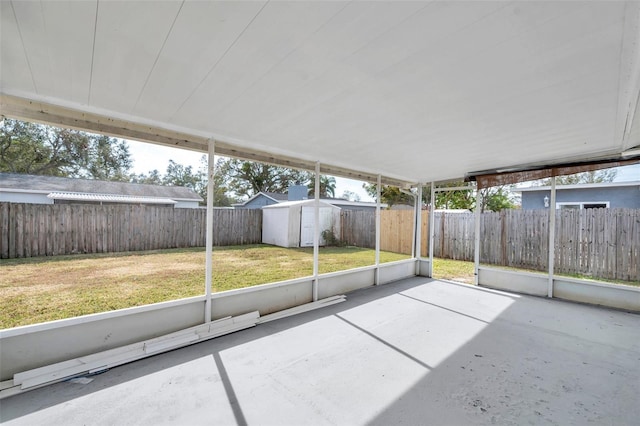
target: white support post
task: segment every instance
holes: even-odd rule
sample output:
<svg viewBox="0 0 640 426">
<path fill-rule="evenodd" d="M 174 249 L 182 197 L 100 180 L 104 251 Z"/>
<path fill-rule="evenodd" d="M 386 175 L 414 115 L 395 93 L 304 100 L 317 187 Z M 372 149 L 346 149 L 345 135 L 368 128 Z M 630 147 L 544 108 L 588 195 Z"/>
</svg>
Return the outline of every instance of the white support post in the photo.
<svg viewBox="0 0 640 426">
<path fill-rule="evenodd" d="M 206 233 L 206 249 L 205 272 L 205 302 L 204 323 L 211 322 L 212 316 L 212 303 L 211 296 L 212 292 L 213 252 L 213 212 L 214 190 L 214 179 L 215 173 L 214 166 L 215 144 L 215 140 L 208 140 L 208 173 L 207 196 Z"/>
<path fill-rule="evenodd" d="M 417 192 L 416 207 L 416 212 L 414 240 L 414 258 L 417 260 L 416 265 L 416 275 L 420 275 L 420 261 L 422 253 L 421 252 L 421 245 L 422 237 L 421 233 L 422 215 L 422 190 L 423 192 L 422 184 L 419 184 Z"/>
<path fill-rule="evenodd" d="M 414 260 L 415 259 L 416 249 L 416 233 L 418 225 L 417 226 L 418 214 L 418 200 L 416 196 L 414 194 L 414 208 L 412 236 L 412 247 L 411 256 Z"/>
<path fill-rule="evenodd" d="M 319 202 L 320 198 L 320 162 L 316 162 L 315 168 L 314 203 L 314 241 L 313 264 L 313 301 L 318 301 L 319 269 L 319 250 L 320 228 L 320 214 L 319 210 L 320 204 Z"/>
<path fill-rule="evenodd" d="M 480 189 L 476 187 L 476 195 L 475 218 L 475 226 L 474 267 L 474 285 L 478 286 L 479 282 L 479 275 L 480 253 L 480 235 L 481 213 L 481 209 L 482 197 Z"/>
<path fill-rule="evenodd" d="M 548 292 L 547 296 L 552 299 L 553 295 L 553 284 L 554 270 L 555 248 L 555 234 L 556 212 L 556 178 L 554 175 L 551 179 L 551 192 L 549 210 L 549 235 L 548 250 L 549 254 L 548 263 Z"/>
<path fill-rule="evenodd" d="M 434 240 L 435 230 L 434 226 L 435 216 L 435 194 L 436 190 L 434 182 L 432 180 L 431 185 L 431 192 L 429 214 L 429 277 L 433 279 L 434 244 Z"/>
<path fill-rule="evenodd" d="M 375 218 L 376 220 L 375 224 L 376 228 L 375 253 L 375 267 L 376 265 L 375 274 L 375 286 L 380 284 L 379 276 L 380 254 L 380 243 L 381 221 L 381 175 L 378 175 L 376 189 L 377 187 L 376 196 L 376 214 Z"/>
</svg>

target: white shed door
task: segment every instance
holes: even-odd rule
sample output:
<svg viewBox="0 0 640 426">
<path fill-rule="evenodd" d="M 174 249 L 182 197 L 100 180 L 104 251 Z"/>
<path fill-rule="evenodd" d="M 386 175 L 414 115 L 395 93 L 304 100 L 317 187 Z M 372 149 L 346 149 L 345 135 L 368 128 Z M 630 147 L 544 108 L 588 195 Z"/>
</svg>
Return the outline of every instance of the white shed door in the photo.
<svg viewBox="0 0 640 426">
<path fill-rule="evenodd" d="M 301 224 L 300 243 L 300 247 L 312 247 L 314 240 L 314 206 L 303 206 L 301 210 Z M 326 229 L 330 229 L 332 220 L 332 208 L 322 207 L 320 209 L 320 232 Z M 324 240 L 321 235 L 319 243 L 321 245 L 326 245 Z"/>
</svg>

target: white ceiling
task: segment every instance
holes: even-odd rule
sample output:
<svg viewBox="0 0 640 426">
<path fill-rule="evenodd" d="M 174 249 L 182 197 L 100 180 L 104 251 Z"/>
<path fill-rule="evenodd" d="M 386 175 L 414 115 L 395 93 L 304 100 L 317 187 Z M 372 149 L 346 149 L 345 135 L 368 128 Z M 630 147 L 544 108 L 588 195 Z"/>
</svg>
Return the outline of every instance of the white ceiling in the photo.
<svg viewBox="0 0 640 426">
<path fill-rule="evenodd" d="M 418 2 L 163 1 L 1 1 L 1 93 L 9 95 L 204 137 L 211 137 L 242 149 L 255 149 L 411 182 L 426 182 L 460 177 L 472 171 L 506 168 L 517 165 L 584 159 L 619 153 L 640 143 L 640 113 L 636 113 L 640 88 L 640 2 L 523 2 Z"/>
</svg>

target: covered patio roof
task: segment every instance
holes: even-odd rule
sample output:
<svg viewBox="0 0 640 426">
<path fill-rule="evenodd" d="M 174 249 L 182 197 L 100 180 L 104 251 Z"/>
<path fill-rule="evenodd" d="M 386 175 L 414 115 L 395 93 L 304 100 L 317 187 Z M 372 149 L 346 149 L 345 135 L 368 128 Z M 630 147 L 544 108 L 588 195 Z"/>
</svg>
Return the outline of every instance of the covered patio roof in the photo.
<svg viewBox="0 0 640 426">
<path fill-rule="evenodd" d="M 372 180 L 380 173 L 383 182 L 401 185 L 458 178 L 479 171 L 602 158 L 619 158 L 621 153 L 640 145 L 640 124 L 637 109 L 640 90 L 640 2 L 519 2 L 420 2 L 167 1 L 159 2 L 91 1 L 1 2 L 1 71 L 2 115 L 84 129 L 207 152 L 207 140 L 216 139 L 216 153 L 306 168 L 320 161 L 322 173 Z"/>
</svg>

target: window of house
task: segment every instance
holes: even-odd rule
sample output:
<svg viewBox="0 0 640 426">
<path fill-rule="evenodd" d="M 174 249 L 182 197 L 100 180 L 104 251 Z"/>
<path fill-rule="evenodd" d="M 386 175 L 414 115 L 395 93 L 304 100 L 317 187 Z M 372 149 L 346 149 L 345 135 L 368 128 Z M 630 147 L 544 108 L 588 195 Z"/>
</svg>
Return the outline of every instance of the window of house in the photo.
<svg viewBox="0 0 640 426">
<path fill-rule="evenodd" d="M 604 208 L 609 208 L 609 202 L 608 201 L 604 202 L 562 202 L 556 203 L 556 209 L 574 209 L 578 210 L 581 209 Z"/>
</svg>

